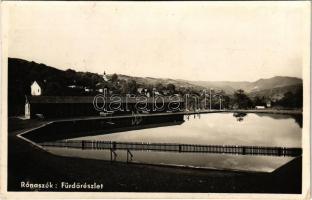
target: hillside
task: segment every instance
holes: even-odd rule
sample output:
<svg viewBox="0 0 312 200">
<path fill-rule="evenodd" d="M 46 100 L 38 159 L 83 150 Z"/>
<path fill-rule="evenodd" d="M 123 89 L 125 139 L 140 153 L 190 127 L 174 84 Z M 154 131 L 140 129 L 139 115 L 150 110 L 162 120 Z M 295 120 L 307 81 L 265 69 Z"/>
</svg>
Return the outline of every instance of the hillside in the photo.
<svg viewBox="0 0 312 200">
<path fill-rule="evenodd" d="M 30 86 L 33 81 L 39 81 L 45 84 L 45 93 L 52 96 L 55 92 L 60 93 L 59 95 L 64 95 L 68 92 L 65 88 L 70 85 L 79 85 L 85 87 L 93 86 L 102 80 L 102 76 L 98 74 L 91 73 L 87 72 L 77 72 L 73 70 L 69 69 L 65 71 L 54 68 L 46 65 L 15 58 L 8 58 L 8 85 L 13 89 L 9 92 L 14 92 L 17 86 L 24 90 L 24 94 L 29 95 L 30 93 Z"/>
<path fill-rule="evenodd" d="M 162 85 L 173 84 L 178 88 L 191 88 L 195 90 L 200 90 L 212 88 L 225 91 L 228 94 L 233 94 L 235 90 L 242 89 L 247 93 L 264 95 L 268 93 L 272 94 L 276 91 L 281 91 L 285 92 L 290 91 L 299 87 L 302 85 L 302 79 L 291 77 L 276 76 L 268 79 L 260 79 L 254 82 L 241 81 L 237 82 L 229 81 L 192 81 L 177 79 L 167 79 L 147 77 L 136 77 L 122 74 L 118 74 L 118 79 L 121 81 L 126 81 L 135 80 L 138 86 L 144 86 L 162 84 Z M 9 86 L 20 85 L 24 85 L 26 93 L 28 93 L 30 84 L 35 80 L 38 80 L 57 83 L 51 90 L 56 89 L 55 87 L 64 87 L 75 84 L 90 88 L 95 87 L 95 84 L 102 81 L 102 76 L 95 73 L 83 72 L 79 72 L 69 69 L 65 71 L 56 69 L 56 68 L 20 59 L 13 58 L 9 58 Z"/>
<path fill-rule="evenodd" d="M 297 78 L 289 77 L 283 77 L 279 76 L 268 79 L 261 79 L 257 81 L 253 82 L 244 82 L 216 81 L 190 81 L 178 79 L 179 80 L 171 79 L 164 79 L 148 77 L 133 77 L 125 75 L 118 74 L 119 79 L 127 81 L 131 80 L 135 80 L 139 85 L 155 85 L 159 83 L 163 85 L 170 84 L 174 84 L 178 88 L 191 88 L 195 90 L 208 90 L 211 88 L 219 90 L 223 90 L 227 95 L 233 95 L 235 91 L 239 89 L 243 89 L 252 98 L 256 96 L 276 99 L 277 100 L 281 99 L 286 92 L 290 92 L 295 93 L 300 90 L 302 90 L 302 80 Z"/>
<path fill-rule="evenodd" d="M 227 81 L 192 81 L 177 79 L 169 79 L 146 77 L 137 77 L 120 74 L 108 75 L 109 81 L 105 82 L 102 75 L 88 72 L 77 72 L 71 69 L 65 70 L 60 70 L 47 65 L 21 59 L 13 58 L 8 58 L 8 94 L 9 106 L 12 105 L 10 111 L 16 107 L 15 105 L 19 105 L 21 110 L 25 100 L 25 95 L 30 95 L 30 85 L 36 80 L 44 85 L 43 91 L 43 95 L 69 96 L 94 95 L 98 93 L 99 89 L 104 86 L 115 94 L 137 93 L 137 88 L 146 88 L 150 92 L 155 88 L 161 93 L 166 90 L 170 90 L 170 94 L 179 93 L 183 95 L 186 93 L 195 93 L 199 94 L 201 90 L 208 90 L 211 88 L 218 90 L 223 90 L 228 96 L 232 96 L 236 90 L 241 89 L 250 97 L 263 97 L 267 99 L 274 99 L 279 100 L 283 98 L 285 93 L 290 92 L 294 94 L 302 94 L 302 80 L 298 78 L 278 76 L 266 79 L 260 79 L 254 82 L 241 81 L 237 82 Z M 87 93 L 85 88 L 89 88 Z M 115 80 L 112 79 L 115 75 Z"/>
<path fill-rule="evenodd" d="M 263 97 L 269 98 L 273 100 L 279 100 L 283 98 L 285 93 L 289 92 L 296 93 L 302 93 L 302 84 L 297 84 L 293 85 L 280 87 L 276 87 L 271 89 L 267 89 L 263 90 L 250 92 L 249 95 L 252 98 L 257 96 L 260 97 L 265 96 Z"/>
<path fill-rule="evenodd" d="M 160 83 L 164 85 L 169 84 L 169 83 L 173 84 L 178 88 L 192 88 L 196 90 L 202 90 L 204 89 L 208 90 L 211 88 L 219 90 L 223 90 L 226 94 L 231 95 L 238 89 L 242 89 L 252 97 L 256 96 L 275 97 L 279 99 L 278 97 L 282 97 L 283 94 L 287 92 L 291 92 L 295 93 L 297 90 L 302 89 L 302 79 L 297 78 L 293 77 L 286 77 L 278 76 L 266 79 L 260 79 L 254 82 L 240 81 L 242 82 L 224 81 L 191 81 L 179 79 L 166 79 L 147 77 L 135 77 L 124 75 L 118 74 L 118 77 L 123 80 L 129 81 L 130 80 L 135 80 L 138 84 L 143 85 L 155 85 Z"/>
<path fill-rule="evenodd" d="M 173 84 L 178 88 L 192 88 L 196 90 L 202 90 L 206 88 L 205 86 L 198 85 L 193 83 L 189 81 L 173 79 L 167 79 L 148 77 L 139 77 L 131 76 L 120 74 L 118 74 L 118 78 L 121 80 L 130 81 L 130 80 L 134 80 L 136 81 L 138 85 L 145 85 L 145 86 L 149 85 L 153 85 L 162 84 L 162 85 Z"/>
<path fill-rule="evenodd" d="M 223 81 L 218 81 L 214 82 L 210 81 L 195 81 L 191 82 L 191 83 L 209 88 L 219 88 L 223 89 L 226 93 L 230 94 L 234 93 L 235 90 L 242 89 L 246 92 L 249 93 L 254 93 L 258 92 L 262 93 L 259 91 L 266 90 L 264 91 L 270 90 L 274 88 L 281 88 L 285 87 L 285 89 L 290 88 L 288 89 L 292 89 L 292 88 L 288 86 L 301 85 L 302 85 L 302 79 L 291 77 L 276 76 L 271 78 L 265 79 L 260 79 L 254 82 L 249 82 L 243 81 L 239 82 Z"/>
<path fill-rule="evenodd" d="M 100 75 L 91 73 L 76 72 L 70 69 L 65 71 L 54 68 L 46 65 L 15 58 L 8 58 L 8 91 L 9 113 L 19 113 L 23 111 L 23 105 L 25 102 L 25 95 L 30 95 L 30 86 L 35 80 L 44 84 L 43 93 L 45 95 L 84 95 L 80 89 L 73 89 L 66 86 L 75 84 L 84 87 L 92 85 L 103 79 Z"/>
</svg>

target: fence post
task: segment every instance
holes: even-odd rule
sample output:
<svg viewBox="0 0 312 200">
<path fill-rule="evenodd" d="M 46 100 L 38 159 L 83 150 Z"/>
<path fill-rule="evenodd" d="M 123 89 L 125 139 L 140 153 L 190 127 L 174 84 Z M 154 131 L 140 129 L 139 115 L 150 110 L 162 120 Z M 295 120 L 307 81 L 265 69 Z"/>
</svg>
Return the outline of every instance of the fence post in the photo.
<svg viewBox="0 0 312 200">
<path fill-rule="evenodd" d="M 127 149 L 127 164 L 129 161 L 129 149 Z"/>
<path fill-rule="evenodd" d="M 115 151 L 116 147 L 116 142 L 113 142 L 112 145 L 112 147 Z"/>
<path fill-rule="evenodd" d="M 281 156 L 282 150 L 281 148 L 278 148 L 278 156 Z"/>
<path fill-rule="evenodd" d="M 110 148 L 110 160 L 112 163 L 112 148 Z"/>
<path fill-rule="evenodd" d="M 245 155 L 246 155 L 246 147 L 243 146 L 242 149 L 242 154 Z"/>
</svg>

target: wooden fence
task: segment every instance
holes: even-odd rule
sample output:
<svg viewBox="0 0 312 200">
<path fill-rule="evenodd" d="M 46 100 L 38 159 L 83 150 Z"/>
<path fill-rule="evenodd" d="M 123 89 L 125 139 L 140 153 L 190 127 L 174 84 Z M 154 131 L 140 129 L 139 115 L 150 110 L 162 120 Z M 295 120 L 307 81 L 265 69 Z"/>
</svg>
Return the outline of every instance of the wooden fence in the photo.
<svg viewBox="0 0 312 200">
<path fill-rule="evenodd" d="M 281 156 L 296 157 L 302 155 L 302 148 L 271 147 L 257 146 L 249 146 L 227 145 L 204 145 L 186 144 L 164 143 L 154 143 L 132 142 L 125 142 L 103 141 L 96 141 L 74 140 L 63 140 L 61 141 L 48 142 L 38 143 L 42 146 L 56 147 L 77 148 L 82 149 L 105 150 L 109 150 L 116 151 L 114 150 L 152 151 L 165 151 L 176 152 L 207 153 L 227 154 L 242 155 L 254 155 L 277 156 Z"/>
</svg>

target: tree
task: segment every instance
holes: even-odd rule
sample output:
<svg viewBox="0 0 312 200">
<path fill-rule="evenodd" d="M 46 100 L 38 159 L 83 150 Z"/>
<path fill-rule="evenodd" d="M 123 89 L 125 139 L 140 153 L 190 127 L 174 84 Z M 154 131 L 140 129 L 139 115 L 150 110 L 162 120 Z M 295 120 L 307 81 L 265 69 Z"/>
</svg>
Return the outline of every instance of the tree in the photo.
<svg viewBox="0 0 312 200">
<path fill-rule="evenodd" d="M 252 102 L 248 96 L 244 93 L 244 90 L 240 89 L 236 91 L 235 90 L 233 101 L 233 103 L 237 105 L 239 109 L 244 109 L 248 108 L 252 106 Z"/>
<path fill-rule="evenodd" d="M 170 92 L 170 94 L 174 94 L 175 92 L 175 85 L 170 83 L 167 85 L 167 90 L 171 91 Z"/>
<path fill-rule="evenodd" d="M 63 95 L 64 90 L 63 92 L 62 87 L 58 82 L 49 82 L 46 86 L 45 90 L 43 91 L 45 95 L 49 95 L 47 96 L 52 95 L 52 96 L 55 95 Z"/>
<path fill-rule="evenodd" d="M 266 104 L 265 99 L 264 97 L 261 98 L 257 96 L 255 97 L 253 103 L 254 101 L 254 106 L 264 106 Z"/>
<path fill-rule="evenodd" d="M 301 89 L 299 90 L 294 94 L 295 98 L 295 104 L 297 108 L 302 108 L 303 104 L 303 90 Z"/>
<path fill-rule="evenodd" d="M 302 108 L 303 102 L 303 95 L 302 90 L 300 90 L 294 93 L 290 92 L 288 92 L 284 93 L 284 97 L 278 102 L 277 103 L 277 104 L 287 108 Z"/>
<path fill-rule="evenodd" d="M 229 96 L 225 95 L 223 95 L 222 100 L 223 108 L 228 108 L 230 103 L 230 99 L 231 100 Z"/>
<path fill-rule="evenodd" d="M 135 80 L 131 80 L 128 84 L 129 86 L 129 90 L 131 94 L 135 94 L 137 91 L 137 86 L 138 88 L 136 81 Z"/>
<path fill-rule="evenodd" d="M 111 78 L 111 81 L 114 83 L 118 81 L 118 75 L 115 73 L 114 73 Z"/>
<path fill-rule="evenodd" d="M 157 83 L 155 87 L 156 87 L 157 91 L 162 91 L 165 87 L 161 84 L 163 83 Z"/>
<path fill-rule="evenodd" d="M 121 87 L 121 93 L 124 94 L 136 94 L 137 92 L 137 84 L 135 80 L 131 80 L 127 82 L 124 82 Z"/>
</svg>

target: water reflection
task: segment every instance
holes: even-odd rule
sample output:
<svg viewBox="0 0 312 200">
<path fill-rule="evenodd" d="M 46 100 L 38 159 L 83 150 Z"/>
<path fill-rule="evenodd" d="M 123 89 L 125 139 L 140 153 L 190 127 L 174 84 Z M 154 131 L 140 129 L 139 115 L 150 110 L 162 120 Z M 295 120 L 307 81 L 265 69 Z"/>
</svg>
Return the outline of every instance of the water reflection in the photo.
<svg viewBox="0 0 312 200">
<path fill-rule="evenodd" d="M 157 127 L 153 127 L 137 130 L 124 130 L 110 134 L 102 134 L 71 139 L 72 140 L 84 140 L 130 142 L 165 143 L 177 143 L 205 145 L 236 145 L 255 146 L 278 147 L 301 147 L 301 132 L 300 119 L 290 115 L 262 114 L 249 113 L 248 115 L 243 113 L 216 113 L 212 114 L 203 114 L 199 117 L 197 114 L 192 116 L 184 116 L 187 120 L 179 125 Z M 259 171 L 263 171 L 270 172 L 290 161 L 293 158 L 281 157 L 259 156 L 246 156 L 214 154 L 205 153 L 205 154 L 158 152 L 151 152 L 133 151 L 134 157 L 134 162 L 158 164 L 178 165 L 209 168 Z M 108 160 L 110 155 L 102 150 L 94 151 L 65 148 L 54 148 L 52 147 L 48 150 L 59 155 L 101 159 Z M 125 151 L 118 152 L 117 160 L 123 161 L 126 156 Z"/>
<path fill-rule="evenodd" d="M 239 155 L 214 154 L 200 153 L 176 153 L 172 152 L 138 151 L 130 151 L 133 155 L 131 162 L 137 163 L 166 165 L 190 167 L 196 168 L 200 168 L 226 170 L 251 171 L 264 172 L 271 172 L 275 170 L 285 164 L 294 159 L 295 158 L 289 157 L 281 157 L 259 156 L 251 156 L 247 155 L 243 156 Z M 47 147 L 46 149 L 53 154 L 69 157 L 78 157 L 83 158 L 90 159 L 111 160 L 110 150 L 84 150 L 67 148 L 55 147 Z M 127 162 L 127 151 L 118 150 L 116 153 L 116 161 Z"/>
<path fill-rule="evenodd" d="M 302 115 L 292 115 L 292 116 L 295 120 L 295 121 L 300 127 L 300 129 L 301 127 L 302 129 L 303 119 Z"/>
<path fill-rule="evenodd" d="M 108 141 L 131 142 L 169 143 L 195 144 L 212 145 L 237 145 L 256 146 L 301 147 L 301 129 L 300 127 L 291 116 L 285 115 L 278 119 L 272 118 L 270 114 L 268 116 L 250 113 L 244 117 L 244 123 L 237 123 L 232 113 L 216 113 L 212 114 L 202 114 L 200 119 L 194 119 L 192 115 L 182 124 L 174 126 L 166 126 L 134 130 L 122 131 L 111 134 L 99 134 L 95 136 L 89 136 L 76 138 L 76 140 L 99 140 Z"/>
<path fill-rule="evenodd" d="M 293 115 L 278 114 L 262 113 L 255 113 L 257 116 L 262 117 L 269 117 L 273 119 L 290 119 L 290 118 L 294 119 L 294 120 L 300 127 L 301 128 L 302 128 L 303 122 L 303 118 L 302 114 L 291 114 Z"/>
<path fill-rule="evenodd" d="M 243 121 L 244 117 L 248 115 L 246 113 L 236 112 L 238 113 L 233 113 L 233 115 L 237 120 L 239 122 Z"/>
</svg>

